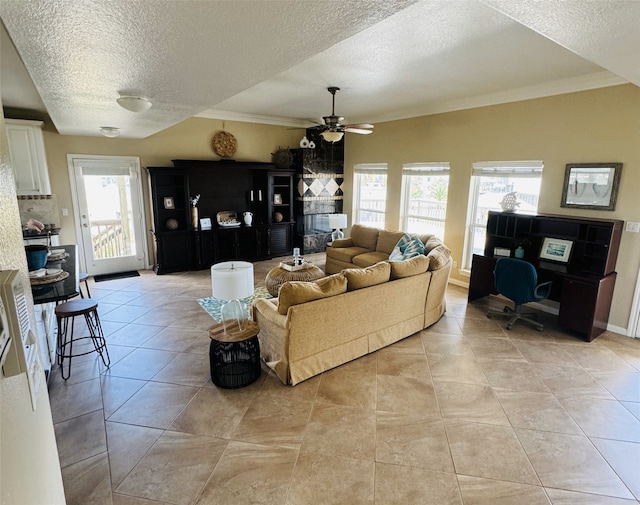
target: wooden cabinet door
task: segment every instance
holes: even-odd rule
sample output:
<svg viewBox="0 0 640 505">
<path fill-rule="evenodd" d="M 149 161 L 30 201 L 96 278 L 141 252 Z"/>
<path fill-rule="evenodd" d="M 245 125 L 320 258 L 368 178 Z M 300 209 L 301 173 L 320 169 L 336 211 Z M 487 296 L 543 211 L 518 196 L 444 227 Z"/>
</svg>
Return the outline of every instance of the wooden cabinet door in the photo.
<svg viewBox="0 0 640 505">
<path fill-rule="evenodd" d="M 155 269 L 158 274 L 192 269 L 194 263 L 193 252 L 192 237 L 190 232 L 172 232 L 168 233 L 156 234 L 157 246 L 157 264 Z"/>
</svg>

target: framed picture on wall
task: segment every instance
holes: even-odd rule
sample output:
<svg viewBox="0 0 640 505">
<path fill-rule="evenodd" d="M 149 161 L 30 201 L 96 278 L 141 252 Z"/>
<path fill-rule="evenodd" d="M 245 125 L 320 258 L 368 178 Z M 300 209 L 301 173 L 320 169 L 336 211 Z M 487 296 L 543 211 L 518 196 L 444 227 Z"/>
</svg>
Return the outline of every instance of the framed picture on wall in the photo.
<svg viewBox="0 0 640 505">
<path fill-rule="evenodd" d="M 564 184 L 561 203 L 561 207 L 570 208 L 578 208 L 596 210 L 615 210 L 616 203 L 622 168 L 622 163 L 575 163 L 566 165 Z"/>
<path fill-rule="evenodd" d="M 164 207 L 166 209 L 175 209 L 175 205 L 173 197 L 163 197 Z"/>
<path fill-rule="evenodd" d="M 283 203 L 282 196 L 281 194 L 274 194 L 274 203 L 275 205 L 279 205 Z"/>
<path fill-rule="evenodd" d="M 205 218 L 201 218 L 200 221 L 200 226 L 201 230 L 211 230 L 212 228 L 212 223 L 211 218 L 207 217 Z"/>
<path fill-rule="evenodd" d="M 572 248 L 573 242 L 569 240 L 566 240 L 549 237 L 545 237 L 543 241 L 538 258 L 563 263 L 567 263 L 569 260 Z"/>
</svg>

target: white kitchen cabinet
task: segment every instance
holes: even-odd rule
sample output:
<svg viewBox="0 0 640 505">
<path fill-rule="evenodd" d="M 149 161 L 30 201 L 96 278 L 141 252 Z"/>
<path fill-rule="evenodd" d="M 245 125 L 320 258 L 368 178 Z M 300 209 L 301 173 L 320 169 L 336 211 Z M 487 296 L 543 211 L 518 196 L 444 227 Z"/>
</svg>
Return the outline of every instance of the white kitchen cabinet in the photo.
<svg viewBox="0 0 640 505">
<path fill-rule="evenodd" d="M 43 122 L 39 121 L 9 119 L 5 119 L 5 123 L 8 140 L 8 144 L 11 161 L 14 171 L 18 195 L 50 195 L 51 191 L 42 130 Z"/>
</svg>

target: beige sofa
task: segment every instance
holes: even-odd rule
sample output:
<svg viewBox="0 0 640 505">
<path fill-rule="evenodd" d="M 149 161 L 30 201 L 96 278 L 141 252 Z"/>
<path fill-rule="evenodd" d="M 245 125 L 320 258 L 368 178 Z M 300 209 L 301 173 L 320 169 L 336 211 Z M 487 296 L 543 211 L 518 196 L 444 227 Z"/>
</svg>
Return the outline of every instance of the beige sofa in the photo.
<svg viewBox="0 0 640 505">
<path fill-rule="evenodd" d="M 445 293 L 452 265 L 449 250 L 443 246 L 437 259 L 421 257 L 396 264 L 383 261 L 365 269 L 349 269 L 314 282 L 291 282 L 283 284 L 278 299 L 258 299 L 253 304 L 253 318 L 260 326 L 259 338 L 262 358 L 284 383 L 292 385 L 405 338 L 437 322 L 445 311 Z M 387 275 L 388 280 L 361 288 L 363 278 L 367 282 L 370 277 L 385 269 L 390 271 Z M 316 299 L 297 303 L 289 298 L 297 296 L 296 290 L 309 290 Z M 397 277 L 394 272 L 404 273 L 408 276 Z M 419 262 L 418 270 L 413 266 Z"/>
<path fill-rule="evenodd" d="M 403 236 L 405 232 L 385 230 L 354 224 L 351 229 L 349 238 L 334 241 L 326 251 L 326 261 L 325 270 L 327 274 L 337 273 L 346 268 L 361 267 L 366 267 L 388 259 L 394 247 Z M 438 238 L 433 235 L 411 235 L 419 238 L 425 246 L 425 254 L 450 256 L 450 252 Z"/>
</svg>

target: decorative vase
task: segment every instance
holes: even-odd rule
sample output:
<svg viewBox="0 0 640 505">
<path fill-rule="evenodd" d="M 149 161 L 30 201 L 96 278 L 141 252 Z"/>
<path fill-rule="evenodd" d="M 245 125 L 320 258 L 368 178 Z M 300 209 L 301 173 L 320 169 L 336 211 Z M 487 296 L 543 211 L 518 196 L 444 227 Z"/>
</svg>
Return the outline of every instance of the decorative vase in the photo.
<svg viewBox="0 0 640 505">
<path fill-rule="evenodd" d="M 244 221 L 246 226 L 251 226 L 252 224 L 253 214 L 254 213 L 246 211 L 248 212 L 244 212 L 243 217 L 244 215 Z"/>
<path fill-rule="evenodd" d="M 524 258 L 524 249 L 520 246 L 519 245 L 516 249 L 514 254 L 515 258 L 522 259 Z"/>
<path fill-rule="evenodd" d="M 198 208 L 194 206 L 191 209 L 192 227 L 197 230 L 199 222 L 198 221 Z"/>
</svg>

